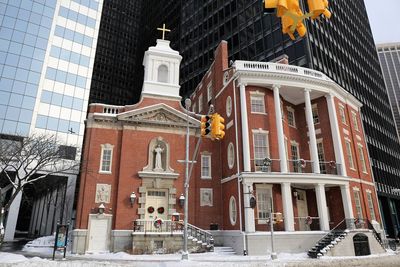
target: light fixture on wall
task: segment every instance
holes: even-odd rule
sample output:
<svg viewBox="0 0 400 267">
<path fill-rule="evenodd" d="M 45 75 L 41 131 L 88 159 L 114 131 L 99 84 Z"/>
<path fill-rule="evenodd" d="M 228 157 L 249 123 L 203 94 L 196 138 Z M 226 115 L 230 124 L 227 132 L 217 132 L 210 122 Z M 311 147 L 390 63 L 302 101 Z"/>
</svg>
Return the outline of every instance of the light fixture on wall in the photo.
<svg viewBox="0 0 400 267">
<path fill-rule="evenodd" d="M 98 212 L 99 214 L 103 214 L 105 210 L 105 207 L 103 203 L 101 203 L 98 208 Z"/>
<path fill-rule="evenodd" d="M 136 192 L 132 192 L 130 195 L 130 199 L 131 207 L 133 207 L 133 203 L 134 204 L 137 197 L 135 193 Z"/>
<path fill-rule="evenodd" d="M 185 201 L 185 197 L 182 193 L 179 198 L 179 203 L 181 207 L 184 207 Z"/>
<path fill-rule="evenodd" d="M 293 192 L 293 196 L 297 198 L 298 194 L 297 190 L 294 190 Z"/>
</svg>

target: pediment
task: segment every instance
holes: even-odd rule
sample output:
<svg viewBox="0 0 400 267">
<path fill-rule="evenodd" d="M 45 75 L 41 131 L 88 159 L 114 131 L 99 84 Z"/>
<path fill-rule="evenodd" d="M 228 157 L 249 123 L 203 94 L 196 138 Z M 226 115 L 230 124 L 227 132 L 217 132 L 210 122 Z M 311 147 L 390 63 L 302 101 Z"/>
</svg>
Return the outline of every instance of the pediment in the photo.
<svg viewBox="0 0 400 267">
<path fill-rule="evenodd" d="M 167 125 L 171 127 L 182 127 L 187 125 L 187 118 L 186 114 L 171 107 L 165 104 L 160 103 L 162 104 L 158 104 L 137 109 L 118 114 L 117 117 L 118 121 L 124 121 L 129 123 L 152 124 Z M 196 119 L 189 116 L 189 127 L 194 128 L 199 127 L 200 122 Z"/>
</svg>

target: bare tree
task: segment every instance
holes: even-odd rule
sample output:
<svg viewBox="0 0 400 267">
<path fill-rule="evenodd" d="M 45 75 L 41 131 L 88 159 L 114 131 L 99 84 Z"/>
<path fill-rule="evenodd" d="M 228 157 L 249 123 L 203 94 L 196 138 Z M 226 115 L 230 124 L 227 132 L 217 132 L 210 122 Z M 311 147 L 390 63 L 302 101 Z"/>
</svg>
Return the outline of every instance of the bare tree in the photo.
<svg viewBox="0 0 400 267">
<path fill-rule="evenodd" d="M 17 195 L 29 184 L 34 183 L 51 175 L 68 172 L 78 172 L 80 163 L 76 158 L 75 153 L 67 153 L 71 147 L 63 145 L 58 141 L 54 135 L 42 134 L 36 134 L 26 137 L 17 138 L 13 140 L 4 139 L 0 139 L 0 174 L 1 184 L 5 185 L 14 189 L 10 198 L 4 206 L 6 213 Z M 75 152 L 77 148 L 73 148 Z"/>
</svg>

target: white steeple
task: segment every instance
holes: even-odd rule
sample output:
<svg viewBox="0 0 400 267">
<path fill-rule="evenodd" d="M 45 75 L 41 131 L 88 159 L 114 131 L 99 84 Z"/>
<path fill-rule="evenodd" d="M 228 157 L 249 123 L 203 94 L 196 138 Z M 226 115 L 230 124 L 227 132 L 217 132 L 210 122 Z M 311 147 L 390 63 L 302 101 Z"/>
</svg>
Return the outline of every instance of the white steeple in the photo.
<svg viewBox="0 0 400 267">
<path fill-rule="evenodd" d="M 142 91 L 142 96 L 148 95 L 151 96 L 162 96 L 170 98 L 175 98 L 180 100 L 179 91 L 180 87 L 179 82 L 179 76 L 180 64 L 182 57 L 180 56 L 178 51 L 171 49 L 170 45 L 170 41 L 166 40 L 158 39 L 156 46 L 150 47 L 145 53 L 143 63 L 145 69 L 144 76 L 144 81 Z"/>
</svg>

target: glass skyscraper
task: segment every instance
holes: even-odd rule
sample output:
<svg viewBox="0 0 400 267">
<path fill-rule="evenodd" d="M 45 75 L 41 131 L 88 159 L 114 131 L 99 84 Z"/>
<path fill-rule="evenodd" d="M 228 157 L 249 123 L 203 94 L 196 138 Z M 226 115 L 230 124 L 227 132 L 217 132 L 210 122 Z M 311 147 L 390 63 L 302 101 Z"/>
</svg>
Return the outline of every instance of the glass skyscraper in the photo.
<svg viewBox="0 0 400 267">
<path fill-rule="evenodd" d="M 8 139 L 14 136 L 27 136 L 34 132 L 42 132 L 56 135 L 59 140 L 68 146 L 80 148 L 83 140 L 84 128 L 95 53 L 103 4 L 103 0 L 0 0 L 0 135 L 1 139 Z M 15 228 L 16 220 L 13 216 L 18 214 L 19 204 L 17 200 L 11 209 L 8 216 L 6 238 L 11 236 L 10 229 Z M 67 176 L 72 180 L 76 179 L 76 175 Z"/>
<path fill-rule="evenodd" d="M 388 94 L 399 137 L 400 135 L 400 43 L 387 43 L 377 45 L 377 49 L 380 63 Z M 385 224 L 394 226 L 393 228 L 397 230 L 397 234 L 400 230 L 400 197 L 395 197 L 391 196 L 380 200 L 382 204 L 381 206 L 385 215 Z M 398 190 L 391 190 L 399 196 Z"/>
</svg>

